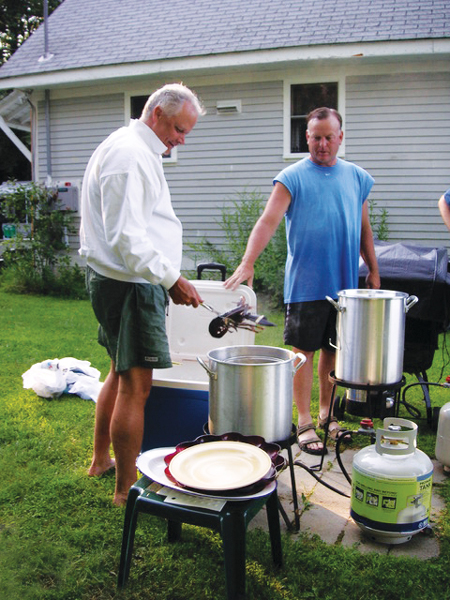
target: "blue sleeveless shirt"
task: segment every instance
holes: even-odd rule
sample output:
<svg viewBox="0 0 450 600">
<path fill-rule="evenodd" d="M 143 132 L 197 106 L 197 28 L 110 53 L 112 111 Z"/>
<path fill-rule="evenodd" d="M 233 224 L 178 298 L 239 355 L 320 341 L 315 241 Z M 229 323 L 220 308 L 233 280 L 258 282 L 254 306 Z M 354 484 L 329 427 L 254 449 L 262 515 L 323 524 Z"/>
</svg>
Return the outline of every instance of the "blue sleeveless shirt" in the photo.
<svg viewBox="0 0 450 600">
<path fill-rule="evenodd" d="M 320 166 L 312 162 L 308 157 L 288 167 L 279 173 L 273 181 L 282 183 L 290 192 L 291 202 L 285 216 L 288 251 L 286 266 L 284 292 L 285 303 L 301 302 L 325 299 L 327 295 L 337 299 L 337 291 L 345 289 L 353 289 L 358 287 L 358 277 L 361 231 L 362 207 L 375 181 L 362 167 L 338 158 L 336 165 L 329 167 Z"/>
</svg>

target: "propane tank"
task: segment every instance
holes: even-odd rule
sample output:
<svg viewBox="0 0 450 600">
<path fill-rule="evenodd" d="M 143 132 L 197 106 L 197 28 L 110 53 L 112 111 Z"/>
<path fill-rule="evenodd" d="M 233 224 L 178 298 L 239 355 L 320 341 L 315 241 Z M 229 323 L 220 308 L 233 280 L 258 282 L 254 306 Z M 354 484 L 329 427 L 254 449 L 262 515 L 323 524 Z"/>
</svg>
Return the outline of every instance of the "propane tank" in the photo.
<svg viewBox="0 0 450 600">
<path fill-rule="evenodd" d="M 376 442 L 358 452 L 353 459 L 352 479 L 351 516 L 360 528 L 375 541 L 390 544 L 400 544 L 408 541 L 417 533 L 427 527 L 430 513 L 433 466 L 428 456 L 416 447 L 417 424 L 405 419 L 389 417 L 384 419 L 382 428 L 376 429 Z"/>
<path fill-rule="evenodd" d="M 442 406 L 439 412 L 439 415 L 435 451 L 436 458 L 443 466 L 445 472 L 450 472 L 450 402 Z"/>
</svg>

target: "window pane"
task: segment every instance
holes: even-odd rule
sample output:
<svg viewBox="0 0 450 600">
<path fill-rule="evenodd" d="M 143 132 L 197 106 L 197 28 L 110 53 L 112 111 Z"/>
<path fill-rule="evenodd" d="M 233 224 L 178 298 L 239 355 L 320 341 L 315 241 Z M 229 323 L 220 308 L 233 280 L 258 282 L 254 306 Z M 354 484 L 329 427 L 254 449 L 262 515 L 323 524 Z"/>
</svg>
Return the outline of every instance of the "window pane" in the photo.
<svg viewBox="0 0 450 600">
<path fill-rule="evenodd" d="M 131 118 L 138 119 L 141 115 L 146 102 L 149 96 L 137 96 L 130 98 L 130 108 Z M 162 155 L 164 159 L 165 158 L 171 158 L 171 152 L 172 151 L 168 150 Z"/>
<path fill-rule="evenodd" d="M 309 113 L 316 108 L 324 106 L 337 109 L 338 83 L 319 83 L 315 84 L 297 84 L 291 86 L 291 153 L 301 153 L 308 152 L 308 148 L 306 142 L 306 118 Z"/>
<path fill-rule="evenodd" d="M 138 96 L 134 97 L 131 97 L 131 118 L 136 119 L 140 117 L 145 104 L 148 98 L 148 96 Z"/>
</svg>

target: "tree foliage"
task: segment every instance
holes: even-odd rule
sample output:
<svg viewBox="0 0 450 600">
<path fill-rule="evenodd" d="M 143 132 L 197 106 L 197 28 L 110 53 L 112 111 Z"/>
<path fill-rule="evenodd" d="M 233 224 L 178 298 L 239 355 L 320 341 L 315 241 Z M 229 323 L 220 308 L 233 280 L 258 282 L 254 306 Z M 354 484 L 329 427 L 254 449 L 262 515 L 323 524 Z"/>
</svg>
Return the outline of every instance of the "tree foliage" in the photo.
<svg viewBox="0 0 450 600">
<path fill-rule="evenodd" d="M 1 0 L 0 5 L 0 65 L 4 63 L 31 34 L 40 24 L 44 18 L 44 0 Z M 31 179 L 31 167 L 29 161 L 7 137 L 4 132 L 0 130 L 0 182 L 10 179 L 27 180 Z M 27 147 L 30 143 L 29 133 L 16 130 L 16 134 Z M 62 0 L 48 0 L 48 10 L 49 14 L 60 4 Z M 0 93 L 0 98 L 8 94 L 8 90 Z"/>
<path fill-rule="evenodd" d="M 0 63 L 5 62 L 42 22 L 44 17 L 44 0 L 3 0 L 0 4 Z M 48 0 L 48 12 L 49 14 L 60 4 L 62 0 Z"/>
</svg>

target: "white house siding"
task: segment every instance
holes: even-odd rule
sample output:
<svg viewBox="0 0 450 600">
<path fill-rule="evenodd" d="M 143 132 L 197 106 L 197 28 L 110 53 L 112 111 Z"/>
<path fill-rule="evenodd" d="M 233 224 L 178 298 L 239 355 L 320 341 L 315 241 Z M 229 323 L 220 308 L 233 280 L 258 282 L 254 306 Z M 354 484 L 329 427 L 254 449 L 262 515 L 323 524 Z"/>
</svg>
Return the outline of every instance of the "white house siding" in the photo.
<svg viewBox="0 0 450 600">
<path fill-rule="evenodd" d="M 166 165 L 165 171 L 170 187 L 175 209 L 183 223 L 185 240 L 193 242 L 205 236 L 219 246 L 224 242 L 224 234 L 219 223 L 224 208 L 231 207 L 233 201 L 238 199 L 237 193 L 259 191 L 266 199 L 272 187 L 272 179 L 285 164 L 282 157 L 283 151 L 283 81 L 271 81 L 258 83 L 234 84 L 195 88 L 205 105 L 208 113 L 199 119 L 198 123 L 186 140 L 186 147 L 178 147 L 178 165 Z M 241 100 L 241 113 L 217 114 L 216 101 Z"/>
<path fill-rule="evenodd" d="M 405 240 L 427 245 L 450 245 L 450 238 L 437 209 L 437 199 L 450 185 L 450 73 L 424 72 L 420 73 L 349 75 L 345 78 L 345 122 L 346 158 L 357 163 L 372 173 L 376 180 L 371 196 L 379 208 L 387 208 L 391 242 Z M 223 208 L 231 207 L 239 192 L 258 190 L 265 199 L 272 189 L 272 178 L 290 162 L 283 159 L 283 72 L 278 78 L 237 83 L 191 84 L 205 103 L 207 111 L 187 138 L 185 146 L 178 148 L 177 164 L 166 164 L 165 171 L 176 211 L 183 223 L 185 241 L 194 242 L 204 237 L 220 246 L 225 239 L 219 223 Z M 112 131 L 124 124 L 127 113 L 125 85 L 121 84 L 115 93 L 97 92 L 84 97 L 80 89 L 74 96 L 60 94 L 50 102 L 51 126 L 52 177 L 57 181 L 81 181 L 88 160 L 95 147 Z M 45 115 L 43 100 L 38 101 L 38 178 L 45 181 L 46 165 Z M 239 99 L 243 108 L 241 113 L 217 114 L 216 102 Z M 74 250 L 79 246 L 75 236 L 70 242 Z M 148 81 L 144 89 L 156 87 Z M 187 259 L 183 266 L 191 267 Z"/>
<path fill-rule="evenodd" d="M 204 237 L 219 245 L 223 244 L 224 234 L 219 223 L 223 209 L 237 199 L 237 194 L 245 190 L 261 192 L 265 199 L 269 195 L 274 175 L 285 166 L 283 159 L 283 82 L 276 82 L 195 87 L 207 110 L 207 114 L 199 119 L 198 124 L 186 139 L 186 145 L 178 147 L 178 161 L 174 164 L 165 164 L 165 171 L 176 212 L 183 224 L 185 242 L 194 242 Z M 52 174 L 53 181 L 80 182 L 90 156 L 98 144 L 112 131 L 123 125 L 126 112 L 124 105 L 124 93 L 105 95 L 54 99 L 50 101 Z M 45 104 L 40 100 L 39 105 L 39 179 L 44 181 L 46 173 Z M 216 102 L 241 99 L 242 113 L 217 114 Z M 78 247 L 78 239 L 74 236 L 69 240 L 74 250 Z M 186 254 L 185 268 L 192 267 L 191 262 Z"/>
<path fill-rule="evenodd" d="M 92 153 L 100 142 L 108 136 L 111 132 L 124 124 L 124 97 L 122 93 L 97 96 L 50 99 L 51 139 L 51 169 L 52 180 L 61 184 L 68 181 L 75 185 L 80 185 L 87 163 Z M 38 171 L 37 178 L 42 181 L 46 180 L 47 170 L 47 162 L 45 114 L 45 106 L 43 101 L 38 101 Z M 75 233 L 69 236 L 69 243 L 75 255 L 79 245 L 78 234 L 79 218 L 76 214 L 74 221 Z"/>
<path fill-rule="evenodd" d="M 376 181 L 370 196 L 376 203 L 378 208 L 386 208 L 388 212 L 389 236 L 390 241 L 409 241 L 416 244 L 450 247 L 450 236 L 441 219 L 437 206 L 438 199 L 450 185 L 450 72 L 424 73 L 348 77 L 346 84 L 346 158 L 361 165 L 373 175 Z"/>
<path fill-rule="evenodd" d="M 124 97 L 123 93 L 107 95 L 50 99 L 52 179 L 57 180 L 64 179 L 68 177 L 74 180 L 82 178 L 85 169 L 90 156 L 98 144 L 114 130 L 124 124 Z M 45 112 L 44 101 L 39 101 L 38 106 L 38 162 L 39 166 L 38 179 L 45 179 L 47 171 L 45 123 Z"/>
</svg>

